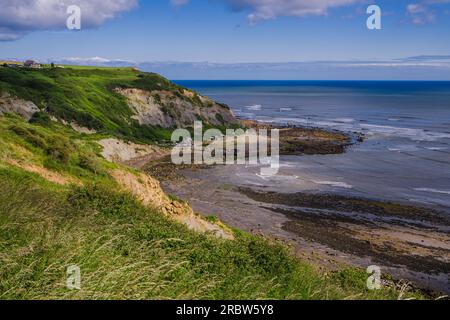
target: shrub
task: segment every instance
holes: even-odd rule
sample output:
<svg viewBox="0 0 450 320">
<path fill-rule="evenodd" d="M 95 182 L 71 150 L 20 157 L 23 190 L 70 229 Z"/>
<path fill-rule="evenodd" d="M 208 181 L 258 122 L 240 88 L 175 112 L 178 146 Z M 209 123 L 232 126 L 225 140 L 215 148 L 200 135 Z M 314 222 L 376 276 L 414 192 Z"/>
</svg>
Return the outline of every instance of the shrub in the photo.
<svg viewBox="0 0 450 320">
<path fill-rule="evenodd" d="M 41 149 L 53 160 L 62 164 L 66 164 L 70 161 L 71 153 L 75 150 L 74 146 L 68 138 L 60 135 L 49 135 L 40 131 L 36 130 L 35 128 L 18 125 L 12 125 L 9 129 L 29 143 L 33 146 L 37 148 Z"/>
<path fill-rule="evenodd" d="M 160 106 L 162 102 L 161 99 L 161 98 L 159 94 L 155 94 L 154 96 L 153 94 L 153 97 L 156 103 L 158 103 Z"/>
<path fill-rule="evenodd" d="M 68 197 L 68 201 L 77 211 L 86 212 L 91 211 L 98 212 L 105 215 L 105 216 L 121 218 L 133 216 L 137 210 L 141 208 L 132 195 L 125 193 L 113 192 L 110 187 L 102 184 L 97 184 L 93 183 L 83 187 L 75 187 Z"/>
<path fill-rule="evenodd" d="M 218 121 L 222 124 L 226 123 L 225 122 L 225 121 L 222 115 L 218 113 L 217 113 L 215 117 L 216 117 L 217 121 Z"/>
<path fill-rule="evenodd" d="M 47 113 L 43 112 L 35 112 L 30 120 L 31 125 L 32 124 L 36 124 L 44 126 L 48 126 L 51 122 L 50 116 Z"/>
<path fill-rule="evenodd" d="M 12 131 L 16 134 L 35 147 L 46 150 L 48 146 L 44 136 L 43 136 L 38 132 L 34 129 L 30 128 L 28 128 L 18 125 L 14 125 L 10 127 L 11 132 Z"/>
<path fill-rule="evenodd" d="M 80 156 L 79 161 L 79 165 L 80 167 L 89 171 L 95 174 L 104 175 L 105 173 L 101 165 L 96 158 L 96 156 L 92 154 L 84 154 Z"/>
<path fill-rule="evenodd" d="M 48 141 L 48 145 L 46 151 L 49 156 L 53 159 L 66 165 L 70 160 L 71 153 L 74 151 L 74 147 L 68 138 L 61 136 L 55 136 L 57 135 L 49 137 Z"/>
</svg>

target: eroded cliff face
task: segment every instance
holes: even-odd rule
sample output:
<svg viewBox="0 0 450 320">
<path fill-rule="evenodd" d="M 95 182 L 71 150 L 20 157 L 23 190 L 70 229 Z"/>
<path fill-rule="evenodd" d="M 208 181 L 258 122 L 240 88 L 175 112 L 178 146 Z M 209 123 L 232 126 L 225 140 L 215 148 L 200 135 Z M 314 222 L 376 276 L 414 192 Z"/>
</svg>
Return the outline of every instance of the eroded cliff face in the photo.
<svg viewBox="0 0 450 320">
<path fill-rule="evenodd" d="M 186 203 L 170 199 L 161 188 L 159 182 L 155 179 L 143 173 L 134 173 L 121 169 L 117 169 L 110 172 L 111 175 L 122 188 L 135 196 L 143 205 L 155 208 L 170 218 L 185 225 L 190 229 L 199 232 L 212 234 L 220 238 L 232 240 L 234 237 L 233 232 L 228 228 L 222 225 L 209 222 L 196 215 L 190 206 Z"/>
<path fill-rule="evenodd" d="M 31 119 L 34 113 L 41 111 L 34 103 L 30 101 L 26 101 L 12 96 L 8 93 L 4 92 L 0 92 L 0 114 L 5 113 L 14 113 L 18 114 L 22 116 L 27 120 Z"/>
<path fill-rule="evenodd" d="M 141 89 L 131 88 L 125 89 L 121 88 L 117 88 L 113 90 L 126 98 L 129 106 L 134 114 L 132 118 L 138 121 L 140 125 L 158 126 L 164 128 L 180 128 L 193 127 L 195 121 L 201 121 L 212 126 L 230 126 L 238 124 L 238 122 L 231 110 L 226 106 L 188 90 L 172 92 L 172 91 L 157 90 L 149 92 Z M 30 120 L 34 113 L 41 111 L 33 102 L 24 100 L 10 95 L 9 93 L 4 92 L 0 94 L 0 113 L 15 113 L 23 116 L 26 120 Z M 95 133 L 95 130 L 90 130 L 79 125 L 75 122 L 70 124 L 74 130 L 84 133 L 89 134 Z M 53 117 L 56 121 L 60 120 Z"/>
<path fill-rule="evenodd" d="M 198 95 L 192 91 L 186 90 L 182 93 L 176 93 L 168 91 L 147 91 L 139 89 L 128 89 L 116 88 L 115 92 L 127 98 L 128 104 L 135 114 L 133 118 L 137 120 L 141 125 L 159 126 L 165 128 L 177 128 L 192 127 L 195 121 L 200 121 L 214 126 L 233 125 L 239 123 L 230 109 L 224 105 L 219 104 L 208 98 Z"/>
<path fill-rule="evenodd" d="M 97 87 L 99 91 L 103 90 L 105 101 L 93 99 L 88 89 L 80 92 L 55 91 L 68 99 L 53 100 L 53 107 L 63 109 L 62 113 L 56 114 L 48 107 L 43 111 L 29 99 L 40 92 L 33 91 L 22 99 L 11 90 L 0 88 L 0 116 L 5 113 L 12 113 L 20 115 L 29 122 L 36 112 L 48 112 L 49 120 L 63 125 L 85 135 L 98 133 L 86 125 L 90 125 L 89 119 L 95 119 L 105 126 L 99 133 L 110 134 L 108 138 L 98 141 L 103 150 L 101 154 L 108 161 L 117 163 L 114 169 L 107 168 L 108 175 L 101 179 L 115 180 L 114 186 L 132 194 L 144 205 L 156 209 L 168 217 L 185 225 L 192 230 L 213 234 L 220 238 L 233 239 L 233 232 L 224 226 L 204 220 L 193 211 L 187 203 L 173 199 L 162 190 L 157 180 L 137 169 L 152 159 L 170 154 L 170 150 L 148 144 L 137 144 L 129 141 L 119 140 L 114 130 L 108 130 L 108 123 L 125 126 L 133 122 L 129 117 L 130 111 L 123 112 L 123 118 L 107 117 L 114 113 L 124 111 L 127 107 L 117 93 L 125 97 L 129 107 L 135 114 L 131 117 L 142 125 L 155 126 L 166 128 L 179 128 L 192 127 L 197 119 L 213 126 L 229 126 L 238 122 L 229 108 L 191 91 L 171 84 L 166 84 L 165 90 L 145 90 L 134 88 L 134 82 L 124 83 L 129 89 L 115 89 L 115 94 L 101 86 Z M 52 183 L 62 186 L 78 185 L 83 186 L 87 180 L 66 171 L 62 172 L 45 167 L 42 153 L 35 157 L 33 148 L 25 157 L 15 154 L 9 154 L 0 159 L 1 164 L 35 174 Z M 54 126 L 54 136 L 64 136 L 68 132 L 60 126 Z M 80 148 L 79 155 L 90 159 L 97 160 L 95 155 Z M 165 80 L 155 76 L 143 84 L 150 86 L 156 81 Z M 105 83 L 109 83 L 109 78 L 100 72 L 92 71 L 96 76 L 105 78 Z M 73 98 L 75 96 L 85 98 L 91 102 L 84 105 L 82 101 Z M 19 119 L 15 119 L 25 128 L 31 125 Z M 77 139 L 83 145 L 84 138 L 81 134 Z M 90 108 L 95 110 L 94 116 L 89 117 Z M 15 149 L 25 148 L 13 143 Z M 39 145 L 35 148 L 41 148 L 46 153 L 44 146 Z M 70 109 L 72 104 L 79 108 Z M 101 166 L 102 161 L 98 161 L 97 165 Z M 64 101 L 71 101 L 65 106 Z M 136 137 L 131 134 L 126 138 Z M 69 115 L 67 120 L 63 115 Z M 87 77 L 85 82 L 90 83 Z M 67 136 L 68 140 L 73 136 Z M 116 108 L 112 108 L 113 103 Z"/>
</svg>

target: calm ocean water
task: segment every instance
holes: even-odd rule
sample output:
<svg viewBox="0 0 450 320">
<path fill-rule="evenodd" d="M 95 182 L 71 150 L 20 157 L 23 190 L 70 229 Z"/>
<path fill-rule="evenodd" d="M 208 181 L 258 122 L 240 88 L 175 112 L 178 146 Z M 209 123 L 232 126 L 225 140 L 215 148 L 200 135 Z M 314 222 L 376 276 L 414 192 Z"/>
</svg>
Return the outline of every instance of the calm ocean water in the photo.
<svg viewBox="0 0 450 320">
<path fill-rule="evenodd" d="M 191 88 L 218 101 L 228 104 L 238 117 L 280 123 L 297 124 L 365 133 L 369 139 L 364 143 L 353 147 L 344 155 L 300 157 L 295 156 L 283 157 L 281 173 L 272 179 L 263 179 L 250 169 L 240 172 L 238 180 L 250 185 L 262 185 L 287 192 L 306 191 L 328 191 L 382 199 L 408 201 L 450 208 L 450 82 L 393 82 L 283 81 L 175 81 L 181 85 Z"/>
</svg>

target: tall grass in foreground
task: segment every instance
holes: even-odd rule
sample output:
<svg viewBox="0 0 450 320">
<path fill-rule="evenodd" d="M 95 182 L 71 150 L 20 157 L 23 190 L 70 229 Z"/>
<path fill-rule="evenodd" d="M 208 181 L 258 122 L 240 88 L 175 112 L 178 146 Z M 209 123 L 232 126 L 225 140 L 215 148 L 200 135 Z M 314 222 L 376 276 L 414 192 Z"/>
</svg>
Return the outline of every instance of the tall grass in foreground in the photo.
<svg viewBox="0 0 450 320">
<path fill-rule="evenodd" d="M 346 298 L 369 299 L 396 299 L 400 293 L 393 290 L 366 291 L 366 273 L 351 268 L 327 276 L 318 273 L 313 267 L 298 260 L 289 254 L 284 246 L 239 232 L 235 241 L 227 241 L 189 231 L 183 226 L 169 220 L 154 210 L 142 207 L 131 195 L 115 192 L 113 185 L 95 185 L 60 190 L 52 189 L 37 177 L 15 169 L 0 166 L 0 299 L 342 299 Z M 66 267 L 77 264 L 81 269 L 81 290 L 67 290 L 66 285 Z"/>
</svg>

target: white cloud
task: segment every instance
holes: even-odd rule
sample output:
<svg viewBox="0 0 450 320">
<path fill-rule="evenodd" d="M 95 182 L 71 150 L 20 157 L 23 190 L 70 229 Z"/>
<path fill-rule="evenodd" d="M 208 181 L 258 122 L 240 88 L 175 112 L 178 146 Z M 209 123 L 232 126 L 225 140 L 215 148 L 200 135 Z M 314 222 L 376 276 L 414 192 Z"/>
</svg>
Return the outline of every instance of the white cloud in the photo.
<svg viewBox="0 0 450 320">
<path fill-rule="evenodd" d="M 235 11 L 249 10 L 251 12 L 248 16 L 250 22 L 254 23 L 261 20 L 273 19 L 280 16 L 292 16 L 301 17 L 309 15 L 324 15 L 328 14 L 328 10 L 337 7 L 348 5 L 359 2 L 361 0 L 221 0 L 231 7 Z M 189 0 L 172 0 L 172 2 L 179 2 L 179 4 L 186 4 Z"/>
<path fill-rule="evenodd" d="M 52 62 L 56 62 L 59 64 L 77 65 L 90 66 L 98 66 L 119 67 L 130 67 L 135 66 L 139 63 L 131 60 L 121 59 L 112 59 L 101 57 L 90 57 L 86 58 L 82 57 L 66 57 L 68 58 L 56 59 L 52 59 L 45 61 L 48 63 Z"/>
<path fill-rule="evenodd" d="M 309 15 L 326 15 L 329 9 L 336 7 L 348 5 L 357 2 L 357 0 L 319 0 L 315 1 L 305 0 L 226 0 L 234 9 L 244 8 L 248 8 L 253 11 L 248 15 L 250 22 L 255 22 L 261 20 L 273 19 L 279 16 L 294 16 L 301 17 Z"/>
<path fill-rule="evenodd" d="M 433 22 L 435 19 L 435 14 L 430 11 L 426 5 L 421 4 L 417 3 L 415 3 L 407 5 L 407 14 L 411 20 L 413 24 L 420 25 Z"/>
<path fill-rule="evenodd" d="M 67 7 L 71 5 L 76 5 L 80 7 L 82 11 L 82 28 L 91 28 L 100 26 L 108 20 L 115 18 L 120 13 L 131 9 L 137 6 L 139 0 L 0 0 L 0 40 L 14 40 L 19 38 L 30 32 L 40 30 L 55 30 L 64 29 L 66 25 L 67 15 Z"/>
<path fill-rule="evenodd" d="M 431 9 L 432 6 L 446 4 L 450 3 L 450 0 L 422 0 L 421 2 L 408 4 L 406 8 L 406 13 L 408 17 L 409 17 L 413 24 L 419 25 L 423 25 L 425 24 L 434 22 L 436 20 L 436 16 L 435 12 Z"/>
<path fill-rule="evenodd" d="M 352 80 L 450 80 L 450 55 L 423 55 L 397 59 L 387 60 L 314 61 L 267 63 L 238 63 L 163 61 L 132 61 L 112 58 L 98 57 L 83 57 L 57 58 L 41 61 L 41 63 L 48 63 L 53 62 L 57 64 L 80 65 L 112 67 L 136 67 L 143 71 L 160 73 L 170 79 L 201 80 L 209 79 L 220 80 L 245 80 L 249 79 L 262 80 Z M 13 60 L 20 61 L 21 59 L 11 57 L 4 60 Z"/>
<path fill-rule="evenodd" d="M 41 30 L 59 30 L 65 28 L 67 16 L 66 10 L 69 5 L 79 5 L 82 10 L 82 28 L 88 28 L 99 27 L 107 21 L 116 17 L 123 12 L 135 8 L 140 0 L 0 0 L 0 41 L 16 40 L 30 32 Z M 326 15 L 334 8 L 350 5 L 360 2 L 365 4 L 366 0 L 214 0 L 225 4 L 235 11 L 244 11 L 249 12 L 248 18 L 252 24 L 262 20 L 274 19 L 281 16 L 287 16 L 302 17 L 310 15 Z M 417 0 L 417 2 L 409 4 L 406 9 L 408 16 L 414 24 L 423 24 L 433 22 L 436 14 L 429 7 L 438 5 L 450 3 L 450 0 Z M 168 0 L 172 6 L 177 7 L 188 4 L 191 0 Z"/>
<path fill-rule="evenodd" d="M 424 13 L 422 12 L 426 11 L 425 6 L 424 6 L 420 4 L 409 4 L 407 7 L 407 11 L 409 14 L 413 14 Z"/>
</svg>

